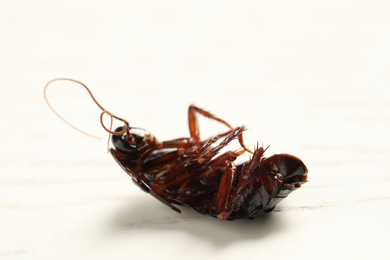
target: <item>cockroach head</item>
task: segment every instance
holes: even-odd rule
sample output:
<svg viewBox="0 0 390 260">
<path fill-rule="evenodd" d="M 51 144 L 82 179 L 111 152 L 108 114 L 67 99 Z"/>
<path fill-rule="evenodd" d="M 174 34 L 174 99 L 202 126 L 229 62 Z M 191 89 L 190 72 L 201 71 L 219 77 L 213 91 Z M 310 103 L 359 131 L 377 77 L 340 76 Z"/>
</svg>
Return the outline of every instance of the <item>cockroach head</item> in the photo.
<svg viewBox="0 0 390 260">
<path fill-rule="evenodd" d="M 150 134 L 145 130 L 141 128 L 135 128 L 133 127 L 121 135 L 113 135 L 112 138 L 112 143 L 115 148 L 120 151 L 125 152 L 133 152 L 137 150 L 141 147 L 145 145 L 147 141 L 150 137 Z M 117 132 L 123 132 L 124 127 L 119 127 L 114 131 Z"/>
</svg>

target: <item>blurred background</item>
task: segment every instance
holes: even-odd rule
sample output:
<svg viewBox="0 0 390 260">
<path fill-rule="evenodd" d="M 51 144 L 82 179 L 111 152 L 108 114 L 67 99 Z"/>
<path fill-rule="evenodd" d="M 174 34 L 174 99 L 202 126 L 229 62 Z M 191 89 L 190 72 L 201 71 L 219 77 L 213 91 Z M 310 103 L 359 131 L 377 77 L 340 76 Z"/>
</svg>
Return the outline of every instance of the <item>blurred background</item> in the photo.
<svg viewBox="0 0 390 260">
<path fill-rule="evenodd" d="M 389 149 L 390 111 L 390 2 L 385 0 L 303 1 L 125 1 L 121 0 L 101 1 L 22 1 L 2 0 L 0 6 L 0 144 L 0 259 L 116 258 L 205 259 L 253 259 L 298 257 L 326 259 L 334 257 L 389 259 L 385 236 L 390 230 Z M 107 135 L 99 123 L 100 112 L 88 95 L 79 85 L 68 82 L 54 83 L 48 90 L 49 99 L 58 112 L 74 125 L 104 139 L 97 141 L 78 133 L 59 120 L 48 108 L 43 99 L 43 88 L 48 81 L 59 76 L 83 81 L 90 88 L 101 105 L 114 114 L 128 120 L 131 125 L 147 129 L 161 140 L 188 136 L 187 108 L 191 103 L 212 112 L 235 126 L 245 125 L 248 129 L 244 137 L 247 147 L 253 147 L 258 142 L 270 147 L 266 154 L 289 153 L 301 158 L 309 169 L 309 182 L 283 202 L 268 216 L 252 221 L 221 222 L 185 209 L 181 215 L 174 212 L 137 188 L 106 151 Z M 223 126 L 201 118 L 201 137 L 206 138 L 225 130 Z M 250 156 L 245 154 L 239 160 L 247 160 Z"/>
</svg>

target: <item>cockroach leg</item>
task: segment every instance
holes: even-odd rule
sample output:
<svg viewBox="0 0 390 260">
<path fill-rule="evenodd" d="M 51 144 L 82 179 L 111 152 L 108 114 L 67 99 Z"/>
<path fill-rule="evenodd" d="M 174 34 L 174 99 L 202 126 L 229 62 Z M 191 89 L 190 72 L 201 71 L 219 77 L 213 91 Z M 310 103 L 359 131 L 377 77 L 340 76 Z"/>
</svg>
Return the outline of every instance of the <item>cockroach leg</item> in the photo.
<svg viewBox="0 0 390 260">
<path fill-rule="evenodd" d="M 209 112 L 197 107 L 193 105 L 190 105 L 188 112 L 188 116 L 190 133 L 193 144 L 198 144 L 200 139 L 199 125 L 197 120 L 196 113 L 198 113 L 210 119 L 217 121 L 226 126 L 231 130 L 235 129 L 228 123 L 224 120 L 217 117 Z M 244 150 L 248 152 L 253 154 L 253 151 L 252 151 L 246 147 L 243 141 L 243 139 L 242 132 L 238 137 L 240 145 L 241 145 Z"/>
</svg>

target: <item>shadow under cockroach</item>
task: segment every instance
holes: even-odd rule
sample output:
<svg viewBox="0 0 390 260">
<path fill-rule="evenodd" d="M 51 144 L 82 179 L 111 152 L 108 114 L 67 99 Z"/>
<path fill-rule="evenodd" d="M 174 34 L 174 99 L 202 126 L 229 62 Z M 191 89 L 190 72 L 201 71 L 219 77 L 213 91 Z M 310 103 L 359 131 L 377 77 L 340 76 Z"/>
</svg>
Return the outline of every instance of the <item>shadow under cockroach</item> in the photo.
<svg viewBox="0 0 390 260">
<path fill-rule="evenodd" d="M 206 241 L 217 248 L 222 248 L 245 241 L 257 240 L 266 238 L 271 234 L 282 232 L 287 228 L 281 214 L 264 214 L 254 219 L 240 219 L 233 221 L 222 221 L 199 214 L 188 207 L 180 207 L 182 214 L 177 214 L 161 204 L 159 204 L 147 197 L 135 200 L 130 203 L 124 203 L 118 206 L 117 210 L 112 212 L 108 221 L 105 234 L 109 234 L 115 238 L 116 234 L 125 232 L 130 237 L 135 234 L 134 231 L 141 230 L 146 232 L 150 231 L 154 234 L 163 234 L 167 231 L 180 234 L 185 233 L 202 241 Z"/>
</svg>

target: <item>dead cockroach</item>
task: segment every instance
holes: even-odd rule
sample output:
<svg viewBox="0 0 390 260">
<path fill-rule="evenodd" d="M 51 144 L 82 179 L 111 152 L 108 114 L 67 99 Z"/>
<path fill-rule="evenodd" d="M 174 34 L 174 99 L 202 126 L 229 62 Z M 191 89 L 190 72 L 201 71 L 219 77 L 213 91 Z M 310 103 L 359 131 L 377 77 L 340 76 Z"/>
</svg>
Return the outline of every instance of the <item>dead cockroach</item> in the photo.
<svg viewBox="0 0 390 260">
<path fill-rule="evenodd" d="M 276 154 L 269 157 L 264 157 L 265 148 L 259 146 L 252 152 L 244 144 L 242 135 L 245 129 L 241 127 L 234 128 L 225 121 L 198 107 L 191 105 L 188 111 L 188 118 L 190 137 L 176 139 L 168 141 L 160 142 L 150 133 L 144 129 L 130 126 L 128 122 L 109 113 L 96 101 L 91 92 L 83 83 L 72 79 L 60 78 L 48 82 L 45 88 L 45 93 L 48 85 L 55 81 L 62 80 L 68 80 L 80 84 L 86 88 L 94 101 L 103 111 L 100 118 L 102 125 L 112 136 L 113 147 L 109 150 L 117 162 L 139 187 L 176 211 L 181 212 L 175 205 L 183 205 L 188 206 L 203 214 L 212 216 L 222 220 L 232 220 L 242 218 L 254 218 L 258 215 L 272 211 L 277 203 L 302 184 L 306 182 L 308 170 L 302 161 L 296 157 L 288 154 Z M 197 113 L 229 127 L 228 131 L 206 140 L 200 141 L 199 127 L 197 119 Z M 118 128 L 114 131 L 105 127 L 102 121 L 103 114 L 111 115 L 111 126 L 113 118 L 123 121 L 123 126 Z M 219 154 L 220 150 L 237 138 L 242 149 Z M 235 160 L 246 151 L 253 154 L 249 161 L 236 165 Z M 48 102 L 45 94 L 45 99 L 54 112 L 58 115 Z"/>
</svg>

